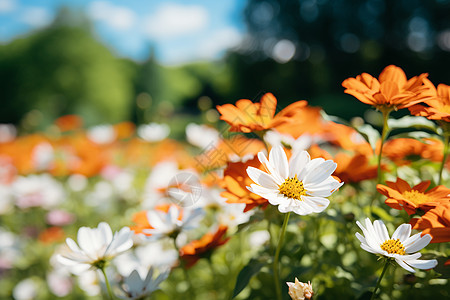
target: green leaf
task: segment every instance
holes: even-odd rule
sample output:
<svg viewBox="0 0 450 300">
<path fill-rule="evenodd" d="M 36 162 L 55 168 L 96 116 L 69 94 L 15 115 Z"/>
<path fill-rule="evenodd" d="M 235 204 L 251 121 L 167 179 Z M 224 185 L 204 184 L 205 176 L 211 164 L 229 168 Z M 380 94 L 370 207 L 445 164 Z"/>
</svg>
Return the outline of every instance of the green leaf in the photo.
<svg viewBox="0 0 450 300">
<path fill-rule="evenodd" d="M 240 272 L 238 275 L 233 293 L 233 294 L 232 298 L 236 297 L 248 284 L 251 278 L 259 272 L 266 264 L 256 260 L 253 259 L 249 261 L 249 262 Z"/>
</svg>

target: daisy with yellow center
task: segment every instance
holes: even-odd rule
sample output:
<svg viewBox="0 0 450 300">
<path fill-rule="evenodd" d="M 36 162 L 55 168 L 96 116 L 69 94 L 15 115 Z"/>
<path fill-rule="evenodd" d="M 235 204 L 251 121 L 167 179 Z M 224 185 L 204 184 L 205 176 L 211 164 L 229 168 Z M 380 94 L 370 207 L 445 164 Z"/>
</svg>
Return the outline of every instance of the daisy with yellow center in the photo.
<svg viewBox="0 0 450 300">
<path fill-rule="evenodd" d="M 322 158 L 311 159 L 307 151 L 295 151 L 289 161 L 288 160 L 285 152 L 281 146 L 272 147 L 268 158 L 261 152 L 258 153 L 258 158 L 265 168 L 267 172 L 251 167 L 247 167 L 247 173 L 254 182 L 248 189 L 252 192 L 268 200 L 271 205 L 278 205 L 279 212 L 286 213 L 292 211 L 300 215 L 305 215 L 322 212 L 329 204 L 328 197 L 343 184 L 339 182 L 331 176 L 337 166 L 332 160 L 325 160 Z"/>
<path fill-rule="evenodd" d="M 356 236 L 361 243 L 361 248 L 371 253 L 383 256 L 391 260 L 395 260 L 401 267 L 410 272 L 416 272 L 413 268 L 424 269 L 429 269 L 433 268 L 437 265 L 437 261 L 435 259 L 429 260 L 419 260 L 421 254 L 417 252 L 427 246 L 431 240 L 431 236 L 427 234 L 422 237 L 420 232 L 410 237 L 411 231 L 411 224 L 403 224 L 398 227 L 390 238 L 386 226 L 381 220 L 377 220 L 372 223 L 369 218 L 366 218 L 365 223 L 365 227 L 359 222 L 357 220 L 357 224 L 361 229 L 364 235 L 356 232 Z"/>
<path fill-rule="evenodd" d="M 388 198 L 384 202 L 393 209 L 404 210 L 410 215 L 415 214 L 419 209 L 425 212 L 435 207 L 450 202 L 450 190 L 442 185 L 437 186 L 431 189 L 427 190 L 430 185 L 430 181 L 424 181 L 412 187 L 404 180 L 398 177 L 396 182 L 386 181 L 386 185 L 378 184 L 376 190 Z"/>
</svg>

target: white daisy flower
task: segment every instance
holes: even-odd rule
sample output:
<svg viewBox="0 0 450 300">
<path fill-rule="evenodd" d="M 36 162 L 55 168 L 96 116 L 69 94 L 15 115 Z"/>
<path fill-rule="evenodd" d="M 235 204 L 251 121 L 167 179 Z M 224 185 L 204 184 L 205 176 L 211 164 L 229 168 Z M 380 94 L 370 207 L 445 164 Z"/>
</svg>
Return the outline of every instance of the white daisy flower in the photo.
<svg viewBox="0 0 450 300">
<path fill-rule="evenodd" d="M 130 275 L 124 278 L 124 282 L 121 287 L 126 295 L 125 299 L 142 299 L 147 296 L 151 295 L 151 293 L 159 289 L 159 284 L 167 278 L 169 274 L 169 269 L 161 273 L 155 278 L 153 278 L 154 270 L 153 268 L 150 268 L 144 279 L 143 279 L 138 271 L 133 270 Z"/>
<path fill-rule="evenodd" d="M 152 240 L 164 237 L 169 237 L 176 238 L 181 231 L 197 228 L 201 219 L 204 214 L 204 210 L 201 208 L 196 208 L 192 209 L 188 208 L 183 209 L 175 205 L 171 205 L 167 213 L 159 210 L 149 210 L 147 213 L 147 219 L 150 225 L 154 229 L 144 229 L 143 232 L 147 234 L 151 234 L 150 239 Z"/>
<path fill-rule="evenodd" d="M 437 265 L 437 261 L 435 259 L 429 260 L 418 260 L 421 256 L 421 254 L 417 252 L 429 244 L 432 238 L 429 234 L 422 236 L 418 233 L 410 237 L 411 231 L 411 224 L 402 224 L 396 229 L 391 238 L 389 237 L 387 229 L 385 225 L 381 220 L 377 220 L 372 224 L 369 218 L 366 218 L 365 223 L 366 228 L 359 222 L 357 220 L 357 224 L 363 232 L 364 236 L 356 232 L 356 236 L 361 243 L 361 248 L 371 253 L 383 256 L 396 261 L 404 269 L 411 272 L 416 272 L 412 267 L 420 269 L 429 269 L 433 268 Z"/>
<path fill-rule="evenodd" d="M 92 267 L 103 269 L 109 260 L 132 247 L 133 243 L 132 239 L 133 233 L 128 227 L 124 227 L 113 235 L 110 227 L 106 222 L 101 222 L 97 228 L 82 227 L 78 230 L 77 241 L 78 239 L 78 244 L 70 238 L 66 238 L 66 243 L 69 248 L 67 252 L 57 256 L 58 261 L 62 264 L 70 267 L 73 273 L 78 274 L 83 271 L 87 270 Z"/>
<path fill-rule="evenodd" d="M 270 151 L 268 160 L 262 151 L 257 154 L 260 161 L 265 167 L 267 172 L 262 171 L 253 167 L 247 167 L 247 173 L 252 180 L 256 183 L 247 188 L 252 192 L 268 200 L 271 205 L 278 205 L 278 210 L 283 213 L 292 211 L 300 215 L 305 215 L 322 212 L 329 204 L 329 200 L 325 198 L 330 196 L 337 189 L 343 185 L 331 176 L 338 165 L 332 161 L 321 158 L 311 159 L 309 154 L 305 151 L 294 152 L 289 162 L 282 146 L 276 146 Z"/>
</svg>

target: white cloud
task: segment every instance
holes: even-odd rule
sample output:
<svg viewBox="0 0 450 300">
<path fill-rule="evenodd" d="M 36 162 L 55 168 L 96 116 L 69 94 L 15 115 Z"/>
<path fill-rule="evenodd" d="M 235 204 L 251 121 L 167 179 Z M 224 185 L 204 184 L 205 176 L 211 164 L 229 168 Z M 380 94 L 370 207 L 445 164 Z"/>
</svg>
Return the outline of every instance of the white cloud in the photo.
<svg viewBox="0 0 450 300">
<path fill-rule="evenodd" d="M 26 7 L 20 17 L 21 21 L 25 23 L 34 27 L 42 27 L 48 25 L 53 19 L 53 15 L 46 9 L 42 7 Z"/>
<path fill-rule="evenodd" d="M 12 11 L 16 8 L 16 2 L 13 0 L 0 0 L 0 13 L 6 13 Z"/>
<path fill-rule="evenodd" d="M 121 30 L 125 30 L 129 29 L 134 25 L 136 18 L 135 13 L 131 10 L 125 7 L 117 6 L 105 1 L 96 1 L 89 4 L 88 9 L 88 15 L 94 20 L 103 22 L 114 29 Z"/>
<path fill-rule="evenodd" d="M 242 35 L 235 29 L 230 27 L 222 29 L 206 37 L 204 41 L 199 46 L 198 52 L 201 57 L 208 59 L 215 58 L 222 52 L 228 49 L 236 47 L 241 43 L 242 39 Z"/>
<path fill-rule="evenodd" d="M 156 13 L 148 17 L 144 24 L 144 29 L 146 33 L 150 38 L 163 39 L 167 39 L 197 32 L 207 27 L 209 16 L 207 10 L 200 6 L 186 6 L 175 4 L 165 4 L 160 6 Z"/>
</svg>

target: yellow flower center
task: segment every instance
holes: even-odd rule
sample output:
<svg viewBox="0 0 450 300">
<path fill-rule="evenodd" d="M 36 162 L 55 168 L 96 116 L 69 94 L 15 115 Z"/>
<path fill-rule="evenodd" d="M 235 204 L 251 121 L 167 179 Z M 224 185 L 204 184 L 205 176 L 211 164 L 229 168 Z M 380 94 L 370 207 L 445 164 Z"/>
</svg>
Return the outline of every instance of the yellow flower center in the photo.
<svg viewBox="0 0 450 300">
<path fill-rule="evenodd" d="M 380 246 L 382 250 L 384 250 L 390 254 L 395 254 L 404 255 L 405 253 L 405 248 L 399 239 L 390 239 L 388 240 L 387 240 Z"/>
<path fill-rule="evenodd" d="M 288 197 L 289 198 L 297 199 L 298 200 L 302 200 L 301 197 L 302 196 L 306 195 L 306 190 L 304 189 L 303 182 L 299 181 L 296 174 L 296 176 L 295 177 L 286 179 L 284 183 L 282 183 L 279 187 L 279 192 Z"/>
<path fill-rule="evenodd" d="M 412 190 L 410 191 L 406 191 L 402 193 L 402 196 L 409 200 L 415 204 L 418 205 L 428 202 L 430 202 L 430 197 L 427 195 L 416 190 Z"/>
</svg>

